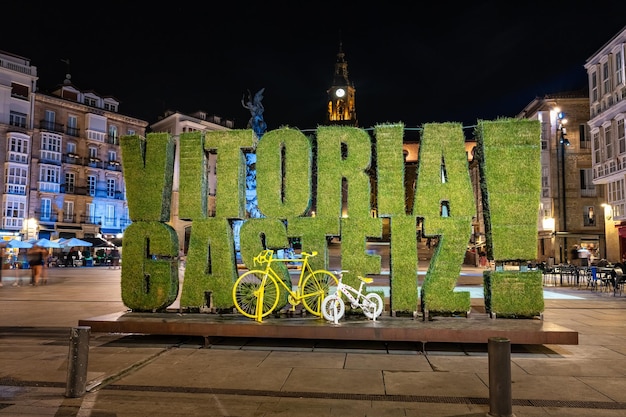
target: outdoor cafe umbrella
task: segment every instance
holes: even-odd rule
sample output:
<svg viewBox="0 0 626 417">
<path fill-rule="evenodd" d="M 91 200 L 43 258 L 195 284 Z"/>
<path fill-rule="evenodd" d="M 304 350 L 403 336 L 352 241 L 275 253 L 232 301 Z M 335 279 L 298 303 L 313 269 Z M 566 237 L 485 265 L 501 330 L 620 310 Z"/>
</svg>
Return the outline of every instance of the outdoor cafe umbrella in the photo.
<svg viewBox="0 0 626 417">
<path fill-rule="evenodd" d="M 15 239 L 12 239 L 7 241 L 0 241 L 0 247 L 3 248 L 26 249 L 30 249 L 33 245 L 28 242 Z M 20 270 L 24 268 L 23 266 L 16 271 L 16 276 L 17 280 L 12 284 L 15 286 L 22 284 L 22 278 Z M 22 263 L 21 259 L 19 262 Z"/>
<path fill-rule="evenodd" d="M 33 244 L 23 241 L 15 239 L 11 239 L 0 244 L 1 247 L 12 248 L 23 249 L 27 249 L 32 248 Z"/>
<path fill-rule="evenodd" d="M 61 245 L 57 242 L 44 238 L 41 238 L 33 243 L 34 246 L 37 246 L 43 248 L 61 248 Z"/>
<path fill-rule="evenodd" d="M 60 239 L 52 242 L 57 242 L 62 248 L 81 247 L 90 247 L 94 245 L 90 242 L 85 241 L 74 237 L 73 237 L 69 239 Z"/>
</svg>

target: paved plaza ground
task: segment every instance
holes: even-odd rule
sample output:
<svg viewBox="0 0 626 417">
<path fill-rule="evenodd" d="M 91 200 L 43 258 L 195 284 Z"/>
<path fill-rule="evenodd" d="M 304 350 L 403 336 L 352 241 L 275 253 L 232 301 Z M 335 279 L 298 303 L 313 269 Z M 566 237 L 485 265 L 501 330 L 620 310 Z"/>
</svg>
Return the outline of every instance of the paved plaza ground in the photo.
<svg viewBox="0 0 626 417">
<path fill-rule="evenodd" d="M 203 416 L 386 416 L 485 416 L 489 411 L 489 365 L 486 344 L 439 344 L 368 342 L 232 338 L 213 340 L 207 346 L 202 338 L 99 333 L 90 333 L 86 394 L 76 398 L 66 397 L 70 329 L 76 327 L 79 320 L 126 310 L 120 298 L 120 271 L 95 266 L 91 268 L 55 268 L 48 270 L 48 286 L 11 286 L 16 277 L 5 272 L 0 293 L 0 416 L 118 417 Z M 544 319 L 579 332 L 579 345 L 511 345 L 512 411 L 516 417 L 541 416 L 623 416 L 626 412 L 626 297 L 606 292 L 595 292 L 583 287 L 547 287 Z M 468 268 L 461 280 L 473 294 L 480 294 L 480 270 Z"/>
</svg>

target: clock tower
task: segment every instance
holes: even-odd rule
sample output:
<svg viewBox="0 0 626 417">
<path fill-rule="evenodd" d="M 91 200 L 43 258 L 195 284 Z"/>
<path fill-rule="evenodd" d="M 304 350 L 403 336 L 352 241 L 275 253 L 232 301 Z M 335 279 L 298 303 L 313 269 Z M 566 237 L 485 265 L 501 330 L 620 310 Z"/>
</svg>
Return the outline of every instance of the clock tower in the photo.
<svg viewBox="0 0 626 417">
<path fill-rule="evenodd" d="M 348 77 L 347 62 L 345 59 L 345 55 L 342 49 L 342 45 L 340 42 L 334 73 L 332 86 L 327 90 L 328 98 L 327 121 L 330 124 L 337 124 L 353 126 L 358 126 L 356 115 L 355 102 L 355 89 Z"/>
</svg>

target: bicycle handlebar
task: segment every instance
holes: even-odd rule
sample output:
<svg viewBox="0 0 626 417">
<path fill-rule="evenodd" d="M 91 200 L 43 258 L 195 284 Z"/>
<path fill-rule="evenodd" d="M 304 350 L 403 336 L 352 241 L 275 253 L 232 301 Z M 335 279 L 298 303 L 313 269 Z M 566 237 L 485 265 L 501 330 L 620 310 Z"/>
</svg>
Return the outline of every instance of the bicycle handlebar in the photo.
<svg viewBox="0 0 626 417">
<path fill-rule="evenodd" d="M 272 261 L 274 251 L 267 249 L 261 251 L 258 255 L 253 258 L 254 265 L 268 263 Z M 318 252 L 317 251 L 313 251 L 309 253 L 305 252 L 301 252 L 301 257 L 305 258 L 317 256 Z M 297 262 L 297 259 L 293 260 Z"/>
</svg>

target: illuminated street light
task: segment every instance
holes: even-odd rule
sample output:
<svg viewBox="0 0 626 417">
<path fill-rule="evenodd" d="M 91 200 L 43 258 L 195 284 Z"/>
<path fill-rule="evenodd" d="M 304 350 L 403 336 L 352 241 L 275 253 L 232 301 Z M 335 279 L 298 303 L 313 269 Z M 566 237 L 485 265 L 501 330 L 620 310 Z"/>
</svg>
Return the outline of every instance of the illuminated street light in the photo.
<svg viewBox="0 0 626 417">
<path fill-rule="evenodd" d="M 611 205 L 606 203 L 601 204 L 602 208 L 603 206 L 605 219 L 609 221 L 612 220 L 613 211 Z"/>
<path fill-rule="evenodd" d="M 557 116 L 557 133 L 561 151 L 560 170 L 560 177 L 559 196 L 561 203 L 560 205 L 561 211 L 560 231 L 564 233 L 563 240 L 563 244 L 561 250 L 561 260 L 567 262 L 568 262 L 567 229 L 566 198 L 566 183 L 565 160 L 565 148 L 570 146 L 570 141 L 566 138 L 567 132 L 565 126 L 567 123 L 567 119 L 564 112 L 563 112 L 556 108 Z"/>
<path fill-rule="evenodd" d="M 570 146 L 570 142 L 569 141 L 566 137 L 567 133 L 566 131 L 565 124 L 567 124 L 567 120 L 565 117 L 565 113 L 559 111 L 557 116 L 559 123 L 557 128 L 559 132 L 559 143 L 562 145 L 566 146 Z"/>
</svg>

